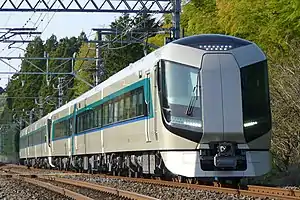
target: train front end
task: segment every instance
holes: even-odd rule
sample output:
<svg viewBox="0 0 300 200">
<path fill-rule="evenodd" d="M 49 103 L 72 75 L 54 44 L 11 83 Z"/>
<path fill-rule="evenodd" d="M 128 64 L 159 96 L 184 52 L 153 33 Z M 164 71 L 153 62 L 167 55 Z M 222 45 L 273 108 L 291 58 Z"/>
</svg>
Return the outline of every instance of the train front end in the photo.
<svg viewBox="0 0 300 200">
<path fill-rule="evenodd" d="M 267 61 L 266 57 L 259 47 L 253 43 L 239 38 L 229 36 L 212 34 L 188 37 L 172 42 L 163 51 L 157 74 L 162 124 L 166 130 L 178 138 L 171 141 L 180 148 L 169 151 L 161 151 L 165 165 L 172 173 L 189 177 L 247 177 L 263 175 L 271 169 L 270 145 L 271 135 L 271 118 L 268 77 Z M 189 140 L 190 146 L 179 144 Z M 170 146 L 170 140 L 164 142 Z"/>
</svg>

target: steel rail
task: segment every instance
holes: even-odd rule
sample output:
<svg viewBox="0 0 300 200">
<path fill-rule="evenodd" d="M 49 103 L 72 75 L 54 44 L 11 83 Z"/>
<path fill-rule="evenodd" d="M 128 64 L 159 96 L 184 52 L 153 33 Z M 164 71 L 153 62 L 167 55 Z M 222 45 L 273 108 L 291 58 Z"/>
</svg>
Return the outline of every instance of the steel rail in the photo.
<svg viewBox="0 0 300 200">
<path fill-rule="evenodd" d="M 186 189 L 204 190 L 214 192 L 219 192 L 241 196 L 241 195 L 245 196 L 260 197 L 266 197 L 287 200 L 300 200 L 300 190 L 286 189 L 285 188 L 273 187 L 259 186 L 249 185 L 244 189 L 236 188 L 232 188 L 225 186 L 212 186 L 197 184 L 184 183 L 174 182 L 162 180 L 151 179 L 135 178 L 118 176 L 100 175 L 95 175 L 97 176 L 105 178 L 115 178 L 113 179 L 119 178 L 124 180 L 128 180 L 143 183 L 153 184 L 158 185 L 171 187 L 188 188 Z"/>
<path fill-rule="evenodd" d="M 2 170 L 10 174 L 15 174 L 11 176 L 14 178 L 23 178 L 24 181 L 31 181 L 30 183 L 34 184 L 35 180 L 37 183 L 37 185 L 45 186 L 47 189 L 55 185 L 53 185 L 46 182 L 41 181 L 34 179 L 37 178 L 58 182 L 75 186 L 80 187 L 91 189 L 98 191 L 107 193 L 112 194 L 112 195 L 121 197 L 134 200 L 159 200 L 159 199 L 152 197 L 136 193 L 105 186 L 100 185 L 87 182 L 69 179 L 55 177 L 58 175 L 83 175 L 80 173 L 66 173 L 52 174 L 48 174 L 38 175 L 35 170 L 35 174 L 30 174 L 25 172 L 21 172 L 13 169 L 6 169 L 0 168 Z M 84 197 L 80 197 L 76 198 L 76 193 L 69 190 L 63 188 L 59 189 L 58 188 L 60 187 L 55 186 L 53 191 L 63 192 L 65 189 L 67 195 L 74 195 L 70 198 L 80 199 L 85 200 Z M 21 166 L 20 165 L 20 169 L 28 169 Z M 92 198 L 86 197 L 90 199 Z"/>
<path fill-rule="evenodd" d="M 81 194 L 74 192 L 70 190 L 53 185 L 52 184 L 37 180 L 34 178 L 29 178 L 21 176 L 15 177 L 13 175 L 13 178 L 17 179 L 22 180 L 31 184 L 39 186 L 57 193 L 59 193 L 65 196 L 78 200 L 93 200 L 93 199 Z"/>
<path fill-rule="evenodd" d="M 6 169 L 0 169 L 10 175 L 7 176 L 17 180 L 21 180 L 27 182 L 27 183 L 42 187 L 46 189 L 62 195 L 65 196 L 72 198 L 76 200 L 93 200 L 93 199 L 81 194 L 74 192 L 70 190 L 53 185 L 52 184 L 41 181 L 38 180 L 34 178 L 30 178 L 26 177 L 27 175 L 23 175 L 18 172 L 14 170 Z M 32 175 L 28 175 L 30 176 L 32 176 Z"/>
<path fill-rule="evenodd" d="M 91 176 L 91 177 L 95 176 L 103 178 L 107 178 L 128 180 L 137 182 L 144 183 L 159 185 L 163 186 L 183 188 L 199 190 L 204 190 L 214 192 L 219 192 L 241 196 L 265 197 L 288 200 L 300 200 L 300 190 L 282 188 L 278 187 L 268 187 L 264 186 L 248 185 L 242 189 L 240 188 L 233 188 L 228 185 L 224 185 L 224 186 L 217 184 L 213 186 L 197 184 L 186 183 L 182 183 L 169 181 L 152 179 L 136 178 L 98 174 L 75 173 L 71 175 L 80 175 Z M 73 183 L 80 184 L 77 186 L 83 186 L 84 185 L 93 189 L 100 190 L 100 188 L 104 189 L 109 187 L 102 186 L 97 184 L 94 184 L 87 182 L 55 177 L 55 174 L 48 174 L 46 175 L 39 175 L 36 177 L 42 178 L 53 179 L 56 181 L 62 181 L 69 184 L 75 184 Z M 120 195 L 124 191 L 113 189 L 111 191 L 116 193 L 121 191 Z M 63 175 L 70 175 L 72 174 L 64 173 Z"/>
<path fill-rule="evenodd" d="M 126 198 L 134 200 L 159 200 L 159 199 L 152 197 L 136 193 L 118 189 L 116 188 L 109 187 L 91 183 L 83 181 L 74 180 L 70 179 L 47 176 L 41 175 L 36 176 L 41 179 L 45 179 L 58 182 L 72 185 L 80 187 L 84 187 L 86 188 L 95 190 L 112 194 L 117 196 Z"/>
</svg>

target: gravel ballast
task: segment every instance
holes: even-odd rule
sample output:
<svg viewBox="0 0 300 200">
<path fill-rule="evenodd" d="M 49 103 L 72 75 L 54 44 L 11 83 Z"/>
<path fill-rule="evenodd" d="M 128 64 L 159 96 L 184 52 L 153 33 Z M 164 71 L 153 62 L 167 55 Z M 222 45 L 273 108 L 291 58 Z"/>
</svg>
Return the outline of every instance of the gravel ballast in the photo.
<svg viewBox="0 0 300 200">
<path fill-rule="evenodd" d="M 71 200 L 71 198 L 66 197 L 60 194 L 53 192 L 41 187 L 24 182 L 25 181 L 0 176 L 0 199 L 7 200 Z"/>
<path fill-rule="evenodd" d="M 83 187 L 80 187 L 68 184 L 45 179 L 39 179 L 39 181 L 47 182 L 59 187 L 67 189 L 75 192 L 86 196 L 91 198 L 95 200 L 120 200 L 125 199 L 117 196 L 113 196 L 107 193 L 106 193 L 92 189 L 87 188 Z"/>
<path fill-rule="evenodd" d="M 68 175 L 59 177 L 65 178 L 83 181 L 99 184 L 106 186 L 120 189 L 150 196 L 163 200 L 203 200 L 214 200 L 212 199 L 221 200 L 235 200 L 239 199 L 250 200 L 269 200 L 272 199 L 267 197 L 265 198 L 258 198 L 242 196 L 239 197 L 235 195 L 216 192 L 212 192 L 203 190 L 199 190 L 182 188 L 177 188 L 165 186 L 161 186 L 153 184 L 136 182 L 120 179 L 108 178 L 92 176 L 77 176 Z"/>
</svg>

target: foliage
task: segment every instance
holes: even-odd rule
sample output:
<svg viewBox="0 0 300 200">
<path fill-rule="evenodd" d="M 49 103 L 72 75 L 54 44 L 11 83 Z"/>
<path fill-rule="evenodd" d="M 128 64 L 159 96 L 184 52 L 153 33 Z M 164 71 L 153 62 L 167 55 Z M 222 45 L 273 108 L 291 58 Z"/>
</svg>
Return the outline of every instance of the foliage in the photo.
<svg viewBox="0 0 300 200">
<path fill-rule="evenodd" d="M 147 14 L 142 14 L 135 17 L 131 17 L 127 14 L 123 14 L 117 19 L 111 23 L 110 27 L 117 30 L 121 34 L 115 35 L 108 35 L 102 39 L 106 42 L 101 45 L 101 55 L 103 62 L 104 67 L 101 71 L 101 81 L 103 81 L 117 72 L 144 56 L 144 50 L 150 53 L 151 49 L 149 47 L 145 47 L 144 43 L 126 43 L 126 41 L 143 41 L 148 36 L 153 36 L 150 32 L 157 29 L 160 25 L 160 23 L 154 21 L 156 20 Z M 95 61 L 76 61 L 75 66 L 76 71 L 78 76 L 86 81 L 90 84 L 95 84 Z M 96 57 L 95 45 L 89 44 L 83 44 L 80 49 L 79 57 Z M 84 81 L 75 79 L 74 91 L 76 97 L 91 88 Z M 125 41 L 124 43 L 119 41 Z"/>
<path fill-rule="evenodd" d="M 95 69 L 96 62 L 94 61 L 79 60 L 75 62 L 75 69 L 77 76 L 81 79 L 78 79 L 78 78 L 74 80 L 74 97 L 78 97 L 79 96 L 90 89 L 92 88 L 81 80 L 82 79 L 88 82 L 89 84 L 94 85 L 94 74 L 96 70 Z M 81 47 L 78 54 L 78 57 L 82 57 L 80 58 L 87 57 L 92 58 L 96 56 L 95 53 L 95 45 L 93 44 L 88 44 L 84 43 Z"/>
<path fill-rule="evenodd" d="M 57 85 L 58 75 L 48 75 L 48 82 L 46 79 L 47 77 L 43 75 L 23 74 L 15 74 L 9 82 L 5 92 L 7 96 L 12 97 L 7 99 L 7 103 L 6 110 L 14 113 L 17 120 L 22 117 L 27 124 L 30 122 L 28 112 L 33 109 L 33 121 L 39 118 L 40 113 L 36 104 L 40 98 L 43 105 L 45 114 L 56 108 L 57 90 L 52 87 Z M 58 41 L 55 35 L 52 35 L 44 44 L 40 37 L 36 37 L 34 41 L 29 44 L 26 49 L 25 57 L 44 57 L 46 51 L 49 55 L 49 57 L 72 57 L 79 49 L 84 39 L 86 39 L 85 35 L 83 32 L 79 37 L 63 38 Z M 40 60 L 22 60 L 20 72 L 45 72 L 47 69 L 47 61 L 39 59 Z M 72 65 L 71 61 L 54 60 L 49 60 L 48 65 L 48 72 L 71 72 L 72 68 Z M 67 76 L 64 76 L 65 80 L 65 87 L 73 87 L 73 79 L 71 75 Z M 65 101 L 69 101 L 73 96 L 72 91 L 65 94 Z M 38 96 L 39 98 L 33 98 Z"/>
<path fill-rule="evenodd" d="M 124 44 L 113 42 L 118 40 L 134 40 L 139 41 L 145 39 L 145 34 L 136 33 L 132 33 L 126 34 L 126 31 L 130 25 L 133 32 L 143 32 L 151 30 L 155 30 L 159 27 L 159 23 L 155 23 L 155 20 L 147 14 L 143 14 L 135 18 L 130 18 L 128 14 L 124 14 L 114 22 L 111 24 L 111 28 L 119 29 L 123 33 L 120 38 L 120 36 L 107 37 L 106 39 L 112 42 L 107 47 L 105 51 L 103 52 L 104 64 L 106 70 L 105 73 L 105 78 L 107 78 L 120 70 L 144 56 L 144 49 L 149 53 L 150 49 L 142 44 Z"/>
</svg>

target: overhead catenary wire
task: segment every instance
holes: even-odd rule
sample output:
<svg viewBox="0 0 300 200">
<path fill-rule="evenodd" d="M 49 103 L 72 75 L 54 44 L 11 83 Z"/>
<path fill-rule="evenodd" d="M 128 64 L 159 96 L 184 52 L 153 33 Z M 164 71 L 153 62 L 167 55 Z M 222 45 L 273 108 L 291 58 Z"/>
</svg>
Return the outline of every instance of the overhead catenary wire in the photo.
<svg viewBox="0 0 300 200">
<path fill-rule="evenodd" d="M 130 20 L 132 21 L 126 25 L 125 29 L 123 29 L 123 31 L 122 35 L 117 36 L 120 37 L 121 37 L 128 33 L 128 31 L 129 31 L 133 30 L 135 26 L 139 26 L 141 23 L 145 22 L 146 18 L 142 20 L 139 23 L 135 24 L 132 28 L 131 24 L 135 22 L 134 21 L 139 15 L 137 14 L 134 19 Z M 53 19 L 54 13 L 51 18 L 48 22 L 46 26 L 43 30 L 42 33 L 46 29 L 52 19 Z M 70 83 L 74 78 L 73 76 L 65 85 L 64 83 L 64 87 Z M 112 42 L 113 43 L 115 43 L 117 38 L 116 36 Z M 90 50 L 91 49 L 89 49 L 85 57 L 87 57 Z M 121 46 L 123 47 L 117 47 L 119 48 L 123 48 L 126 46 Z M 82 62 L 80 67 L 79 68 L 81 67 L 84 62 Z M 127 44 L 129 45 L 125 45 L 128 46 L 132 44 Z M 45 14 L 44 16 L 43 20 L 45 18 Z M 142 36 L 140 39 L 141 39 L 144 37 Z M 38 21 L 37 19 L 36 23 Z M 40 14 L 40 16 L 39 19 L 41 16 Z M 40 22 L 39 25 L 41 24 Z M 143 12 L 142 10 L 141 12 Z"/>
<path fill-rule="evenodd" d="M 41 20 L 40 19 L 41 17 L 43 13 L 40 13 L 39 17 L 37 19 L 33 24 L 33 26 L 37 29 L 38 29 L 44 20 L 47 14 L 48 16 L 48 13 L 45 13 L 43 18 Z M 56 12 L 56 10 L 52 15 L 51 19 L 48 21 L 45 27 L 41 32 L 41 36 L 42 35 L 52 20 Z M 17 49 L 22 47 L 22 46 L 26 44 L 24 43 L 21 44 L 16 48 L 9 52 L 6 56 L 10 55 L 11 54 L 17 50 Z M 24 24 L 22 27 L 24 28 L 32 19 L 33 15 L 34 17 L 35 11 Z M 5 46 L 0 53 L 10 45 L 9 43 L 7 46 L 6 44 L 6 48 Z M 28 34 L 27 37 L 23 40 L 27 40 L 30 36 Z M 38 5 L 43 1 L 40 1 L 36 4 Z M 48 0 L 47 4 L 49 4 L 51 0 Z M 59 5 L 57 9 L 60 9 L 58 8 L 62 5 Z M 37 24 L 39 21 L 39 19 L 40 21 L 40 22 L 37 26 Z"/>
</svg>

